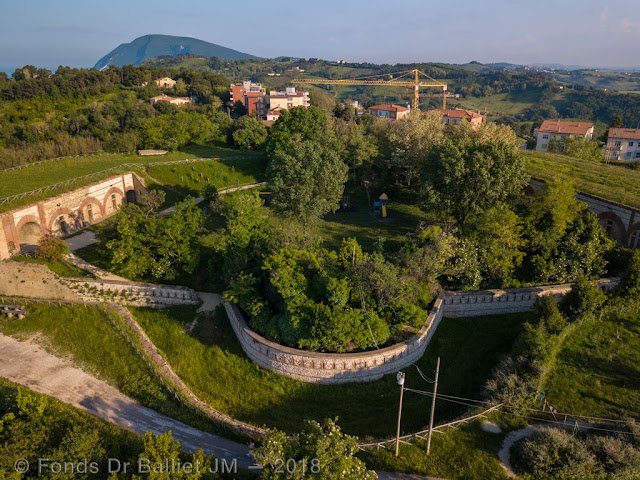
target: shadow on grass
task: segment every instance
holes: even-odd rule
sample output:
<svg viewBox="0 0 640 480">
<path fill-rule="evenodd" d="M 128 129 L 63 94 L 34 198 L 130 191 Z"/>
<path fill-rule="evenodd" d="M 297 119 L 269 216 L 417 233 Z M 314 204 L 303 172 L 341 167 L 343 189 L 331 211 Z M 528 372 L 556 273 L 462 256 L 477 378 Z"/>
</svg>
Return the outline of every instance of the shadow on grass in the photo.
<svg viewBox="0 0 640 480">
<path fill-rule="evenodd" d="M 186 308 L 155 310 L 133 308 L 133 313 L 159 349 L 163 351 L 172 367 L 203 401 L 237 418 L 256 424 L 279 428 L 291 432 L 298 431 L 305 419 L 339 418 L 339 422 L 345 432 L 365 438 L 387 438 L 395 434 L 399 392 L 394 374 L 374 382 L 328 385 L 306 384 L 262 369 L 246 357 L 226 317 L 202 318 L 189 336 L 182 329 L 193 317 Z M 474 319 L 448 319 L 442 322 L 426 353 L 417 364 L 426 375 L 433 375 L 437 356 L 442 357 L 440 389 L 443 393 L 470 398 L 479 398 L 485 382 L 501 356 L 509 351 L 527 315 L 512 315 L 500 317 L 481 317 Z M 402 432 L 410 433 L 423 429 L 429 423 L 430 397 L 408 392 L 404 400 Z M 436 422 L 449 421 L 465 412 L 466 406 L 442 401 L 436 406 Z M 407 387 L 431 391 L 432 385 L 424 382 L 414 367 L 407 367 Z"/>
</svg>

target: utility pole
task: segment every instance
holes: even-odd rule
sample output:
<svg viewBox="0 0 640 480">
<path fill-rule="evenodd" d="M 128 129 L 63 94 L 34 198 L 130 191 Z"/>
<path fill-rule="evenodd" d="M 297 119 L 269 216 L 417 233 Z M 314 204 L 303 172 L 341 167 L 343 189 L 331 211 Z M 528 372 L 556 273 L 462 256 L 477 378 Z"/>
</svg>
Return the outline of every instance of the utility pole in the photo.
<svg viewBox="0 0 640 480">
<path fill-rule="evenodd" d="M 404 372 L 397 372 L 397 382 L 401 387 L 399 409 L 398 415 L 397 430 L 395 450 L 395 456 L 398 457 L 399 453 L 399 443 L 401 420 L 402 406 L 404 386 L 405 376 Z"/>
<path fill-rule="evenodd" d="M 436 372 L 434 386 L 430 418 L 429 425 L 429 429 L 428 434 L 426 451 L 427 455 L 430 453 L 430 448 L 433 429 L 433 423 L 434 419 L 435 407 L 437 392 L 438 380 L 440 364 L 440 357 L 438 357 L 437 360 Z"/>
</svg>

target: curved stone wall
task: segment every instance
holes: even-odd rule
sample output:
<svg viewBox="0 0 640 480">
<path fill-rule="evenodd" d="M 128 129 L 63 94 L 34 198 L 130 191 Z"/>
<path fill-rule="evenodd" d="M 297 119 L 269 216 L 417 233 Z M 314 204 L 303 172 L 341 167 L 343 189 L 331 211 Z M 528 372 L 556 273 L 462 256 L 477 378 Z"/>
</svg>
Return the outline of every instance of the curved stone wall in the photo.
<svg viewBox="0 0 640 480">
<path fill-rule="evenodd" d="M 447 292 L 437 298 L 429 314 L 424 326 L 419 333 L 410 339 L 395 345 L 378 350 L 351 354 L 344 354 L 309 352 L 288 347 L 269 341 L 249 328 L 236 305 L 230 302 L 226 303 L 225 307 L 232 326 L 246 354 L 256 363 L 262 367 L 292 378 L 311 383 L 341 383 L 376 380 L 387 374 L 393 374 L 413 364 L 423 355 L 428 344 L 443 317 L 468 317 L 531 311 L 536 298 L 543 295 L 553 295 L 559 299 L 570 290 L 570 285 L 564 285 L 472 292 Z M 618 284 L 616 279 L 603 279 L 598 282 L 600 287 L 606 290 Z"/>
</svg>

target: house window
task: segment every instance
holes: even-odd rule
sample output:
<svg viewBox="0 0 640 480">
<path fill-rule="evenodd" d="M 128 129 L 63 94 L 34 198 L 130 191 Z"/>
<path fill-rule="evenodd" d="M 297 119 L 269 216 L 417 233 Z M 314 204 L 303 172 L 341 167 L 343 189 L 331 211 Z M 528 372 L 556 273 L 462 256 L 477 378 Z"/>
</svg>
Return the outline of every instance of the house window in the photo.
<svg viewBox="0 0 640 480">
<path fill-rule="evenodd" d="M 616 147 L 620 147 L 622 142 L 618 140 L 619 141 L 615 141 L 615 145 Z"/>
<path fill-rule="evenodd" d="M 631 234 L 629 242 L 629 248 L 636 249 L 640 247 L 639 236 L 639 235 L 637 230 Z"/>
<path fill-rule="evenodd" d="M 112 206 L 114 210 L 117 209 L 117 205 L 116 196 L 117 195 L 113 194 L 111 195 L 112 205 Z"/>
<path fill-rule="evenodd" d="M 629 141 L 628 144 L 629 147 L 633 147 L 634 146 L 634 142 L 633 141 Z"/>
<path fill-rule="evenodd" d="M 549 139 L 549 135 L 543 135 L 543 140 L 547 140 Z"/>
</svg>

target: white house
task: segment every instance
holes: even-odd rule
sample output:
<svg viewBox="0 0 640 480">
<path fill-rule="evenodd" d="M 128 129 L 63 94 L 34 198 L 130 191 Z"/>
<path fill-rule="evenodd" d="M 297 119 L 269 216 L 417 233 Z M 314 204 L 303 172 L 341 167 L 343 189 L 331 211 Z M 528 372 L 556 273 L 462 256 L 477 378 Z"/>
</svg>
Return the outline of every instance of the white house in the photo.
<svg viewBox="0 0 640 480">
<path fill-rule="evenodd" d="M 566 138 L 581 136 L 588 141 L 593 140 L 594 126 L 592 122 L 578 122 L 554 120 L 545 120 L 540 127 L 534 130 L 534 133 L 537 137 L 536 151 L 548 151 L 549 141 L 555 138 L 559 140 Z"/>
<path fill-rule="evenodd" d="M 640 129 L 610 128 L 608 134 L 608 138 L 607 143 L 604 147 L 605 151 L 605 160 L 610 161 L 618 161 L 635 162 L 640 161 Z"/>
</svg>

